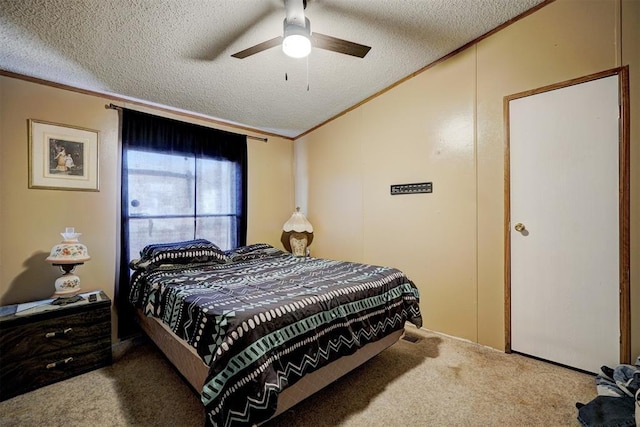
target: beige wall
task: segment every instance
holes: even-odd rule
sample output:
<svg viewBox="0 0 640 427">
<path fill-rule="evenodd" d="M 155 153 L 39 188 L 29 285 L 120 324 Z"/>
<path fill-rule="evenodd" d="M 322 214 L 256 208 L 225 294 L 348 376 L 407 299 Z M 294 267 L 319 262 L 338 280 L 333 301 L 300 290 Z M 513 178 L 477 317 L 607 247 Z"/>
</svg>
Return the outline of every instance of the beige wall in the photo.
<svg viewBox="0 0 640 427">
<path fill-rule="evenodd" d="M 66 226 L 74 226 L 82 235 L 80 239 L 88 247 L 92 260 L 77 269 L 84 291 L 102 289 L 113 298 L 118 248 L 119 179 L 118 113 L 114 110 L 105 109 L 108 99 L 47 86 L 0 75 L 0 145 L 3 155 L 0 165 L 0 305 L 48 298 L 53 292 L 53 282 L 60 272 L 44 261 L 52 246 L 60 242 L 60 234 Z M 99 130 L 99 192 L 28 189 L 28 163 L 27 122 L 30 118 Z M 248 243 L 265 242 L 281 247 L 279 239 L 282 225 L 291 215 L 294 197 L 293 180 L 293 142 L 287 139 L 270 137 L 268 143 L 248 139 L 249 182 L 248 187 Z M 221 129 L 247 133 L 231 127 L 214 126 Z M 203 120 L 181 119 L 207 125 Z M 176 118 L 180 117 L 162 112 L 155 113 Z M 152 108 L 129 107 L 153 112 Z"/>
<path fill-rule="evenodd" d="M 316 230 L 312 250 L 314 255 L 392 265 L 403 269 L 419 286 L 426 327 L 504 350 L 504 147 L 503 96 L 629 64 L 635 117 L 638 109 L 640 2 L 609 0 L 558 0 L 414 77 L 296 141 L 296 194 Z M 632 219 L 632 355 L 640 355 L 640 318 L 639 231 L 635 224 L 640 224 L 640 191 L 638 187 L 640 163 L 640 135 L 637 118 L 632 118 Z M 389 184 L 433 181 L 433 194 L 414 196 L 389 196 Z"/>
</svg>

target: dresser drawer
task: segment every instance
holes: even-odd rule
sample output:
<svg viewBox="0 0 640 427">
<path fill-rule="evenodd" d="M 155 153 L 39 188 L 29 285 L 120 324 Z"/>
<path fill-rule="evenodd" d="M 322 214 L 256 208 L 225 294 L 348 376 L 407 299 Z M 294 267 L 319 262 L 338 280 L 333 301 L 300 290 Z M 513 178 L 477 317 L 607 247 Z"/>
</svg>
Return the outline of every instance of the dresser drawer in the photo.
<svg viewBox="0 0 640 427">
<path fill-rule="evenodd" d="M 23 359 L 13 359 L 8 363 L 0 366 L 0 400 L 4 400 L 55 382 L 110 364 L 112 359 L 111 348 L 111 336 L 98 337 L 79 345 L 72 346 L 45 354 Z"/>
<path fill-rule="evenodd" d="M 98 339 L 111 334 L 110 307 L 105 307 L 97 309 L 69 315 L 4 329 L 0 335 L 0 354 L 3 360 L 22 360 L 34 356 L 48 353 L 85 342 Z"/>
</svg>

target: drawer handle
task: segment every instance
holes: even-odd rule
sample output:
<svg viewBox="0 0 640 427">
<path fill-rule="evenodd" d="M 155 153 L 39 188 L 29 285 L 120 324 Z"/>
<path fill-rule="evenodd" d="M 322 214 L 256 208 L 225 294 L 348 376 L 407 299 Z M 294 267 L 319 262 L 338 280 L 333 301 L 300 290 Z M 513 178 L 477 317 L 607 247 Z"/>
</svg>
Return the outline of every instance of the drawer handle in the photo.
<svg viewBox="0 0 640 427">
<path fill-rule="evenodd" d="M 54 338 L 54 337 L 67 335 L 68 333 L 72 332 L 72 328 L 67 328 L 61 331 L 51 332 L 46 333 L 45 336 L 47 338 Z"/>
<path fill-rule="evenodd" d="M 46 365 L 46 369 L 53 369 L 61 365 L 65 365 L 73 361 L 73 357 L 69 357 L 62 360 L 56 362 L 50 363 Z"/>
</svg>

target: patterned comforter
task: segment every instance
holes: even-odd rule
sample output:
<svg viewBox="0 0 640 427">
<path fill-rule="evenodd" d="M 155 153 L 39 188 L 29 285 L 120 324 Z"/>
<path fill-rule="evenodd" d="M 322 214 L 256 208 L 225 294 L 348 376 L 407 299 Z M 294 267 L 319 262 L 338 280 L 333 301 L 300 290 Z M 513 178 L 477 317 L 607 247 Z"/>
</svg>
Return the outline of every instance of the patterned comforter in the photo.
<svg viewBox="0 0 640 427">
<path fill-rule="evenodd" d="M 278 394 L 306 374 L 404 327 L 405 320 L 421 326 L 421 316 L 418 304 L 418 289 L 401 271 L 392 268 L 324 259 L 297 257 L 265 244 L 257 244 L 227 252 L 227 262 L 206 262 L 184 265 L 165 265 L 135 271 L 132 278 L 130 301 L 147 315 L 159 317 L 177 335 L 194 347 L 210 369 L 201 397 L 206 410 L 207 425 L 224 426 L 257 423 L 269 418 L 276 411 Z"/>
</svg>

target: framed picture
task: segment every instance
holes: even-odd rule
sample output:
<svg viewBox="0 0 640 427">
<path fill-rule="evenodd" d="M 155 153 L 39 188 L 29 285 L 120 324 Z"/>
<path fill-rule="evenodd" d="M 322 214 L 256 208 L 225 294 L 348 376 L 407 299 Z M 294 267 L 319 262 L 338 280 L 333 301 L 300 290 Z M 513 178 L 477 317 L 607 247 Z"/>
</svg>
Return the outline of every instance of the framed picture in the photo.
<svg viewBox="0 0 640 427">
<path fill-rule="evenodd" d="M 99 191 L 98 180 L 98 131 L 79 127 L 64 125 L 29 119 L 29 188 L 92 191 Z"/>
</svg>

